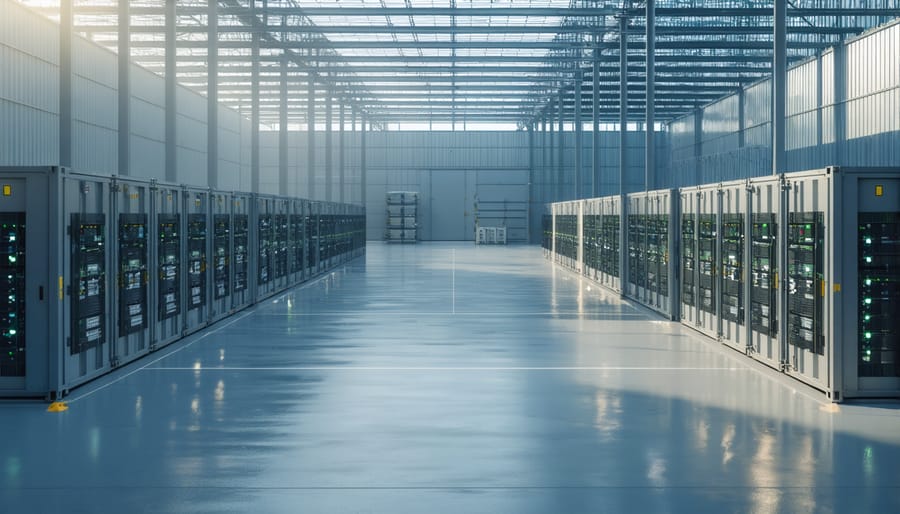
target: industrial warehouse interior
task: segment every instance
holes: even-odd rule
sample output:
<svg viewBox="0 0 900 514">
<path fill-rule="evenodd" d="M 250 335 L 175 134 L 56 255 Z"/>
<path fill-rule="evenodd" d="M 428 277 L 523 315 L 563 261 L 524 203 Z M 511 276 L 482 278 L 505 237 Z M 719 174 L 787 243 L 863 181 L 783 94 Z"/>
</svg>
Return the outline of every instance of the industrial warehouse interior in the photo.
<svg viewBox="0 0 900 514">
<path fill-rule="evenodd" d="M 0 0 L 0 440 L 0 511 L 12 513 L 683 513 L 900 513 L 900 75 L 900 0 Z"/>
</svg>

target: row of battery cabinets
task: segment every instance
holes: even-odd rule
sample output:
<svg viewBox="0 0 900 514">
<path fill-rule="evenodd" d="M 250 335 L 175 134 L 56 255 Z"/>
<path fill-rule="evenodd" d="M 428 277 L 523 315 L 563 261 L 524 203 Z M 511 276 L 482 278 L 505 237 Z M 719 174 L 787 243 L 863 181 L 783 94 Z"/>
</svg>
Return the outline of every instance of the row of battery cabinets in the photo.
<svg viewBox="0 0 900 514">
<path fill-rule="evenodd" d="M 365 219 L 362 207 L 263 195 L 214 191 L 142 181 L 69 173 L 54 168 L 2 169 L 3 194 L 0 198 L 0 225 L 3 231 L 5 309 L 0 314 L 2 354 L 0 358 L 0 396 L 56 396 L 77 385 L 179 339 L 256 302 L 362 254 L 365 244 Z"/>
<path fill-rule="evenodd" d="M 556 260 L 617 291 L 823 391 L 836 402 L 844 397 L 897 396 L 900 390 L 900 317 L 891 315 L 891 306 L 900 302 L 900 172 L 892 169 L 827 169 L 697 187 L 630 194 L 624 198 L 629 210 L 622 220 L 620 196 L 554 204 L 545 225 L 547 252 L 558 254 Z M 553 245 L 555 216 L 575 211 L 582 254 L 576 259 L 562 259 Z M 620 274 L 628 278 L 622 288 Z"/>
</svg>

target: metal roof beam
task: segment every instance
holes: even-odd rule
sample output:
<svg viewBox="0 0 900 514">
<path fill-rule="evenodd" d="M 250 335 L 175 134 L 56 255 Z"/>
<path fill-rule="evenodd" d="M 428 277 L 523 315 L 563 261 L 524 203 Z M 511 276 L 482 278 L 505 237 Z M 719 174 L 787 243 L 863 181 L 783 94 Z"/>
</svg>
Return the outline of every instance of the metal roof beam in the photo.
<svg viewBox="0 0 900 514">
<path fill-rule="evenodd" d="M 571 18 L 612 16 L 623 13 L 623 9 L 613 7 L 595 8 L 511 7 L 490 7 L 486 8 L 466 7 L 290 7 L 269 6 L 265 10 L 258 6 L 256 11 L 271 16 L 302 16 L 312 18 L 324 16 L 334 17 L 395 16 L 451 16 L 459 18 L 472 17 L 565 17 Z M 661 7 L 656 9 L 656 18 L 711 18 L 750 17 L 769 18 L 773 15 L 771 8 Z M 849 7 L 845 8 L 788 8 L 787 17 L 842 17 L 865 16 L 900 17 L 900 9 L 890 8 Z M 89 5 L 78 5 L 78 14 L 95 15 L 116 14 L 117 6 Z M 163 15 L 164 7 L 135 6 L 130 8 L 132 15 Z M 206 13 L 206 6 L 178 6 L 179 15 L 202 15 Z M 250 7 L 221 6 L 218 11 L 224 16 L 248 13 Z M 644 8 L 624 9 L 629 18 L 643 18 Z M 58 7 L 36 7 L 35 9 L 44 12 L 58 12 Z"/>
</svg>

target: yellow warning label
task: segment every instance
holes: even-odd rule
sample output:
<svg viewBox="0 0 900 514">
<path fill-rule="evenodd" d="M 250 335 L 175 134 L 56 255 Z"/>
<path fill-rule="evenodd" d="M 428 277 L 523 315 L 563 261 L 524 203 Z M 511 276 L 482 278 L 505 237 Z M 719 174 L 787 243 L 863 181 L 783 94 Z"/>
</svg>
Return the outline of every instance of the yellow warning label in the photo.
<svg viewBox="0 0 900 514">
<path fill-rule="evenodd" d="M 833 287 L 834 292 L 836 293 L 841 291 L 841 284 L 837 283 L 835 283 Z"/>
<path fill-rule="evenodd" d="M 883 196 L 883 186 L 881 185 L 876 185 L 875 188 L 875 196 Z"/>
<path fill-rule="evenodd" d="M 3 195 L 6 196 L 11 196 L 11 185 L 3 185 Z"/>
<path fill-rule="evenodd" d="M 47 409 L 47 412 L 62 412 L 68 410 L 68 406 L 66 402 L 58 401 L 50 404 Z"/>
<path fill-rule="evenodd" d="M 64 283 L 63 276 L 60 275 L 58 278 L 58 297 L 61 302 L 64 298 Z"/>
<path fill-rule="evenodd" d="M 820 296 L 825 297 L 826 293 L 826 284 L 824 280 L 820 280 Z"/>
</svg>

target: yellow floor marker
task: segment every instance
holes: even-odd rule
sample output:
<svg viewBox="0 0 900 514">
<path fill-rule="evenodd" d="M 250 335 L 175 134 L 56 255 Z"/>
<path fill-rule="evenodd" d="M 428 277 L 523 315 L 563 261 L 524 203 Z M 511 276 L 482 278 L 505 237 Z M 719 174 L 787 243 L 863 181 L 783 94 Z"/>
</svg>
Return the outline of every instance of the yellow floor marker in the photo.
<svg viewBox="0 0 900 514">
<path fill-rule="evenodd" d="M 62 412 L 68 410 L 68 406 L 66 402 L 59 401 L 53 402 L 47 407 L 47 412 Z"/>
</svg>

